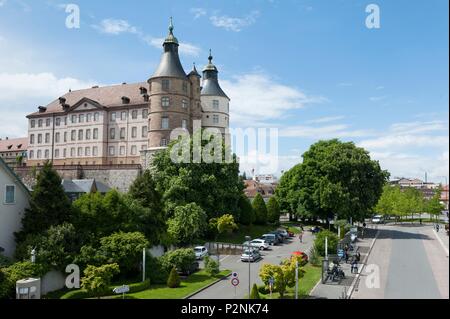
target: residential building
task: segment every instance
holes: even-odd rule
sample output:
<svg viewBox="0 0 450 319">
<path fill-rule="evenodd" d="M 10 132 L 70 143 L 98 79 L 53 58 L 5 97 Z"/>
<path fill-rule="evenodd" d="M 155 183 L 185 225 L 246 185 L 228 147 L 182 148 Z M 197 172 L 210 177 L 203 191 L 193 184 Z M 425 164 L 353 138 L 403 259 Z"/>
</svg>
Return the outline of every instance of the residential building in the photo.
<svg viewBox="0 0 450 319">
<path fill-rule="evenodd" d="M 70 180 L 64 179 L 62 181 L 62 185 L 67 196 L 73 201 L 74 201 L 80 197 L 85 194 L 97 192 L 103 195 L 107 193 L 111 188 L 104 184 L 94 179 Z"/>
<path fill-rule="evenodd" d="M 276 188 L 278 184 L 276 183 L 264 183 L 254 180 L 245 180 L 244 183 L 245 187 L 244 192 L 248 199 L 249 198 L 252 202 L 258 193 L 260 193 L 266 203 L 270 198 L 270 197 L 274 196 Z"/>
<path fill-rule="evenodd" d="M 14 233 L 21 230 L 21 222 L 25 212 L 25 210 L 29 205 L 30 192 L 20 179 L 1 157 L 0 160 L 0 245 L 2 254 L 8 257 L 13 257 L 15 250 L 15 240 Z"/>
<path fill-rule="evenodd" d="M 163 44 L 163 52 L 160 63 L 153 75 L 146 81 L 135 83 L 92 88 L 68 92 L 46 106 L 39 106 L 37 112 L 28 115 L 28 166 L 42 165 L 45 161 L 50 160 L 56 165 L 110 165 L 141 164 L 146 167 L 147 157 L 159 150 L 166 148 L 170 141 L 172 131 L 178 128 L 193 134 L 195 120 L 199 128 L 216 128 L 224 134 L 229 125 L 229 99 L 220 87 L 218 79 L 218 70 L 212 62 L 213 58 L 210 53 L 207 65 L 203 71 L 203 87 L 201 83 L 201 77 L 194 64 L 193 70 L 187 75 L 179 59 L 179 43 L 173 32 L 174 28 L 171 21 L 169 28 L 169 33 Z"/>
<path fill-rule="evenodd" d="M 0 158 L 2 158 L 6 164 L 13 168 L 20 166 L 26 166 L 27 157 L 28 139 L 27 137 L 21 138 L 15 138 L 11 139 L 7 137 L 5 138 L 0 138 Z"/>
</svg>

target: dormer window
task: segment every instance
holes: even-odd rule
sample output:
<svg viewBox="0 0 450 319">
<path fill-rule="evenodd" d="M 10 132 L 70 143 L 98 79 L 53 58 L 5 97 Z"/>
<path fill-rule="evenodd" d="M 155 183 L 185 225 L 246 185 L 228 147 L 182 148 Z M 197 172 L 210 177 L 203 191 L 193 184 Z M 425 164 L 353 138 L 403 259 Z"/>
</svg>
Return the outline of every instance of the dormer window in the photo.
<svg viewBox="0 0 450 319">
<path fill-rule="evenodd" d="M 145 102 L 149 102 L 149 95 L 147 94 L 145 94 L 143 95 L 144 99 Z"/>
<path fill-rule="evenodd" d="M 59 101 L 62 106 L 64 106 L 66 102 L 66 98 L 62 97 L 61 98 L 60 96 Z"/>
<path fill-rule="evenodd" d="M 147 94 L 147 89 L 144 87 L 140 87 L 140 94 L 143 95 Z"/>
<path fill-rule="evenodd" d="M 43 106 L 39 106 L 38 109 L 40 113 L 46 112 L 47 108 Z"/>
<path fill-rule="evenodd" d="M 129 104 L 130 102 L 130 98 L 129 98 L 125 96 L 123 96 L 122 99 L 122 103 L 125 104 Z"/>
</svg>

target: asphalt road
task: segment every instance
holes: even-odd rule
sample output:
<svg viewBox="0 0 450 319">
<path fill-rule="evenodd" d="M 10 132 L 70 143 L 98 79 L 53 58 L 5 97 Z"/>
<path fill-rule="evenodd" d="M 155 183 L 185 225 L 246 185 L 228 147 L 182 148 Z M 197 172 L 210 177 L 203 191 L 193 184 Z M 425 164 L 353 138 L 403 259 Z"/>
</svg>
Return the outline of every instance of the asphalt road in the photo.
<svg viewBox="0 0 450 319">
<path fill-rule="evenodd" d="M 361 278 L 357 291 L 353 295 L 354 299 L 440 299 L 449 297 L 449 262 L 447 254 L 430 226 L 410 225 L 392 225 L 379 227 L 380 232 L 368 260 L 366 268 Z M 379 269 L 379 286 L 374 285 L 374 273 L 369 273 L 368 269 Z"/>
<path fill-rule="evenodd" d="M 302 245 L 296 236 L 284 244 L 275 246 L 271 246 L 270 250 L 262 251 L 262 259 L 254 263 L 241 262 L 240 256 L 229 255 L 227 256 L 221 256 L 220 268 L 230 270 L 238 273 L 240 283 L 235 289 L 231 283 L 231 277 L 221 281 L 192 297 L 190 299 L 242 299 L 248 296 L 249 284 L 249 277 L 251 287 L 255 283 L 260 286 L 262 282 L 259 277 L 259 271 L 263 264 L 267 263 L 272 264 L 278 264 L 284 259 L 288 258 L 295 251 L 302 251 L 306 252 L 313 245 L 313 236 L 309 231 L 305 231 Z M 249 275 L 249 265 L 250 267 L 250 278 Z"/>
</svg>

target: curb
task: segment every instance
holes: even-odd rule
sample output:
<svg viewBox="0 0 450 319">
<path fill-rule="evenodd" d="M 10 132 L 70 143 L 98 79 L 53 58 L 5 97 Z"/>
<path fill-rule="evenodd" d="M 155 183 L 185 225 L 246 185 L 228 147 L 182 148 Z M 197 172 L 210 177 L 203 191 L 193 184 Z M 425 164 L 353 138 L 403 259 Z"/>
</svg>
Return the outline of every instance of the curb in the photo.
<svg viewBox="0 0 450 319">
<path fill-rule="evenodd" d="M 231 276 L 232 272 L 229 273 L 229 274 L 220 278 L 204 287 L 185 297 L 182 299 L 189 299 L 194 296 L 205 290 L 219 282 L 225 279 L 226 279 Z"/>
<path fill-rule="evenodd" d="M 371 244 L 368 252 L 362 264 L 363 264 L 360 271 L 354 279 L 347 293 L 347 299 L 351 299 L 356 283 L 359 279 L 365 266 L 366 266 L 366 263 L 369 257 L 373 247 L 379 235 L 380 232 L 377 228 L 377 232 Z"/>
</svg>

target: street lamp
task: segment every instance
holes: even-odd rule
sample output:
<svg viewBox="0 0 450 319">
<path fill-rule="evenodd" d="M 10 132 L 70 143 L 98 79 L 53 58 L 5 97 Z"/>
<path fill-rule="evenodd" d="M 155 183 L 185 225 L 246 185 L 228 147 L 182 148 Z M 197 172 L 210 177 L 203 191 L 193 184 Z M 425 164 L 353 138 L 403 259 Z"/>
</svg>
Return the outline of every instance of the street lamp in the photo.
<svg viewBox="0 0 450 319">
<path fill-rule="evenodd" d="M 248 292 L 249 300 L 251 297 L 251 279 L 250 275 L 251 273 L 251 269 L 250 254 L 248 258 L 249 269 L 248 276 L 249 274 L 248 288 Z M 248 253 L 250 253 L 250 245 L 251 237 L 249 236 L 245 236 L 245 241 L 246 239 L 248 249 Z"/>
</svg>

